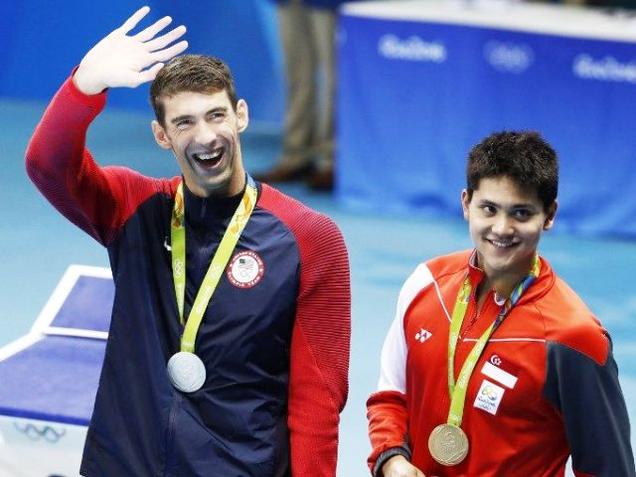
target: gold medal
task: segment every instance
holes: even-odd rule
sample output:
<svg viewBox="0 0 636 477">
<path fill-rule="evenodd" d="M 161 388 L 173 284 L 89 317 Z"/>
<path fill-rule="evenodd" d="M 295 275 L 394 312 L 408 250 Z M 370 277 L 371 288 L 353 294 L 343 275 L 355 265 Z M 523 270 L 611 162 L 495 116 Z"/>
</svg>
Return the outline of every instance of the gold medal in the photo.
<svg viewBox="0 0 636 477">
<path fill-rule="evenodd" d="M 469 445 L 467 437 L 463 430 L 457 426 L 449 424 L 441 424 L 434 429 L 429 437 L 428 444 L 429 450 L 434 460 L 442 465 L 449 466 L 457 465 L 463 461 L 468 453 Z"/>
</svg>

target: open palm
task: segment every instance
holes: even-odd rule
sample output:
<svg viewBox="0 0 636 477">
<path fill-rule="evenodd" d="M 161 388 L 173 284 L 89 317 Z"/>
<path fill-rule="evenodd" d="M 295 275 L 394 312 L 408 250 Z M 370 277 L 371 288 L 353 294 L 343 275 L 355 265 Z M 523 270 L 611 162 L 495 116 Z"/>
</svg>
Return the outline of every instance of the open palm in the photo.
<svg viewBox="0 0 636 477">
<path fill-rule="evenodd" d="M 86 54 L 74 76 L 74 82 L 79 89 L 86 94 L 96 94 L 109 87 L 134 87 L 154 79 L 164 62 L 184 51 L 189 44 L 184 40 L 174 44 L 186 31 L 186 27 L 182 25 L 162 35 L 158 36 L 173 20 L 169 17 L 164 17 L 135 35 L 127 35 L 149 12 L 150 8 L 146 6 L 138 10 L 119 27 L 102 39 Z"/>
</svg>

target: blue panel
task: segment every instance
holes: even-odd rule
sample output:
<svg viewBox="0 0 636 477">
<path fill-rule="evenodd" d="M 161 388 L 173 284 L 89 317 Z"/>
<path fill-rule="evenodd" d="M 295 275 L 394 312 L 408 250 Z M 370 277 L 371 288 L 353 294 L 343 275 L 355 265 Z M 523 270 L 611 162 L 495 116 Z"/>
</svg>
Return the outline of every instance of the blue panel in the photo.
<svg viewBox="0 0 636 477">
<path fill-rule="evenodd" d="M 557 227 L 577 233 L 636 237 L 636 135 L 631 133 L 636 92 L 636 44 L 545 35 L 440 23 L 392 20 L 345 15 L 341 17 L 342 39 L 339 45 L 338 172 L 337 195 L 348 205 L 363 209 L 392 212 L 460 214 L 460 191 L 465 185 L 465 159 L 470 148 L 491 132 L 506 129 L 537 129 L 558 151 L 561 163 L 560 207 Z"/>
<path fill-rule="evenodd" d="M 0 414 L 10 416 L 81 425 L 87 425 L 93 410 L 94 401 L 105 349 L 106 341 L 66 337 L 50 336 L 0 363 Z"/>
<path fill-rule="evenodd" d="M 56 2 L 41 0 L 2 1 L 0 5 L 0 58 L 0 96 L 30 99 L 48 100 L 92 46 L 121 23 L 144 3 L 130 0 L 111 1 L 97 0 L 90 2 L 75 0 Z M 262 0 L 242 0 L 238 2 L 207 2 L 154 0 L 145 3 L 153 9 L 149 16 L 142 21 L 142 28 L 165 15 L 172 15 L 175 24 L 184 24 L 189 28 L 185 38 L 190 42 L 189 52 L 213 54 L 224 59 L 232 68 L 240 95 L 248 100 L 251 116 L 253 120 L 280 123 L 284 104 L 280 49 L 273 6 Z M 150 113 L 147 84 L 136 89 L 118 88 L 110 92 L 109 105 L 142 110 Z"/>
<path fill-rule="evenodd" d="M 86 276 L 80 276 L 50 326 L 84 329 L 105 332 L 109 329 L 115 290 L 113 280 L 109 278 L 105 278 Z"/>
</svg>

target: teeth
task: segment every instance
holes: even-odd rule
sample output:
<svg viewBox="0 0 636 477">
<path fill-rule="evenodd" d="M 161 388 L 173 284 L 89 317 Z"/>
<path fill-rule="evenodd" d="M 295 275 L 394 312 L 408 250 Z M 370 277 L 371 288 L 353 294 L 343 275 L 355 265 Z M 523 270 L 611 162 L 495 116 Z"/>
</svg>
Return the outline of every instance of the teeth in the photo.
<svg viewBox="0 0 636 477">
<path fill-rule="evenodd" d="M 506 248 L 511 246 L 514 245 L 513 242 L 505 242 L 493 240 L 490 240 L 491 243 L 497 247 L 502 248 Z"/>
<path fill-rule="evenodd" d="M 194 154 L 195 158 L 202 161 L 215 160 L 219 159 L 221 155 L 221 151 L 220 151 L 213 154 L 205 153 L 207 154 Z"/>
</svg>

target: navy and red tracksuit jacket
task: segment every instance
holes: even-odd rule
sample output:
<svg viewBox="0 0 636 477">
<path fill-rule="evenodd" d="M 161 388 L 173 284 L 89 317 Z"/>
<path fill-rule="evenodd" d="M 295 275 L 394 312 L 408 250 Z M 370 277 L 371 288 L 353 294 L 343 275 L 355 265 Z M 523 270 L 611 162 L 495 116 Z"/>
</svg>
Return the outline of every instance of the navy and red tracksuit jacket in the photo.
<svg viewBox="0 0 636 477">
<path fill-rule="evenodd" d="M 347 397 L 350 329 L 350 294 L 348 258 L 343 238 L 333 222 L 265 184 L 258 184 L 258 203 L 232 255 L 250 253 L 251 264 L 259 263 L 259 273 L 247 284 L 232 279 L 229 266 L 209 304 L 196 338 L 196 351 L 206 365 L 207 377 L 203 388 L 189 395 L 173 389 L 166 374 L 166 361 L 178 350 L 183 327 L 179 322 L 171 268 L 170 221 L 176 187 L 182 178 L 152 179 L 124 167 L 99 167 L 85 146 L 86 129 L 105 105 L 106 95 L 85 96 L 68 80 L 56 94 L 36 129 L 26 153 L 28 174 L 43 194 L 68 219 L 107 247 L 116 289 L 106 353 L 84 451 L 80 474 L 91 477 L 104 476 L 224 476 L 335 476 L 339 417 Z M 185 186 L 187 252 L 186 317 L 211 259 L 241 196 L 206 200 L 192 195 Z"/>
<path fill-rule="evenodd" d="M 395 454 L 404 455 L 428 477 L 562 477 L 570 455 L 576 477 L 636 477 L 631 446 L 629 421 L 608 334 L 573 290 L 555 274 L 548 262 L 541 257 L 541 274 L 522 296 L 488 342 L 469 380 L 461 426 L 467 435 L 470 448 L 466 459 L 458 465 L 446 467 L 434 461 L 428 450 L 428 439 L 435 426 L 447 422 L 450 403 L 447 366 L 450 321 L 459 289 L 468 273 L 473 289 L 465 315 L 455 355 L 454 370 L 455 378 L 478 339 L 493 322 L 500 309 L 491 290 L 478 311 L 474 292 L 484 277 L 483 271 L 470 264 L 471 251 L 464 251 L 436 258 L 420 265 L 406 281 L 400 293 L 395 318 L 385 341 L 378 389 L 368 400 L 369 433 L 373 449 L 368 462 L 373 475 L 381 476 L 382 465 Z"/>
</svg>

